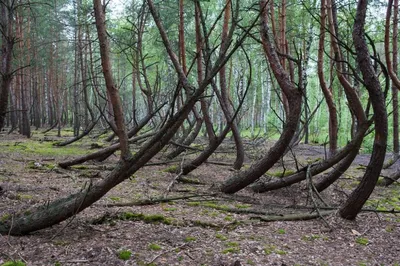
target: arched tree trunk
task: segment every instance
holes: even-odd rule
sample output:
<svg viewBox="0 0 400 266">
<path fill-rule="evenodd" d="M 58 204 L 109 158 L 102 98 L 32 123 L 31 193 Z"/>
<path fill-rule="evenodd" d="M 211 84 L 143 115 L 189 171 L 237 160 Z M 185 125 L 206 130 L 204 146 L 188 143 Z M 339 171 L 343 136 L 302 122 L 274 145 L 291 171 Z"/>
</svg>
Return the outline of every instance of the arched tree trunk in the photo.
<svg viewBox="0 0 400 266">
<path fill-rule="evenodd" d="M 398 98 L 398 90 L 400 90 L 400 81 L 397 76 L 398 64 L 398 58 L 397 60 L 398 53 L 397 48 L 398 50 L 398 0 L 389 0 L 386 14 L 385 33 L 384 43 L 386 64 L 387 65 L 388 73 L 392 81 L 392 98 L 393 114 L 392 112 L 393 120 L 393 155 L 391 159 L 385 164 L 384 168 L 387 168 L 394 164 L 399 158 L 399 121 Z M 393 8 L 393 20 L 392 43 L 392 61 L 390 54 L 390 23 L 392 8 Z M 386 180 L 387 182 L 391 182 L 390 180 Z"/>
<path fill-rule="evenodd" d="M 386 109 L 384 96 L 381 90 L 380 84 L 372 65 L 368 49 L 364 35 L 364 29 L 368 0 L 359 0 L 357 7 L 357 11 L 354 24 L 353 33 L 354 46 L 357 55 L 356 59 L 363 77 L 364 83 L 369 94 L 374 113 L 374 123 L 375 135 L 372 154 L 365 173 L 359 185 L 351 194 L 339 211 L 340 216 L 346 219 L 355 219 L 360 210 L 371 194 L 375 186 L 382 168 L 385 156 L 387 143 L 387 130 L 388 130 Z"/>
<path fill-rule="evenodd" d="M 288 99 L 289 107 L 289 112 L 286 117 L 286 122 L 282 133 L 279 139 L 263 158 L 253 165 L 250 169 L 241 172 L 225 181 L 221 187 L 221 191 L 225 193 L 234 193 L 244 188 L 259 178 L 275 164 L 280 158 L 283 155 L 295 133 L 300 119 L 302 97 L 301 93 L 294 85 L 291 81 L 289 74 L 286 72 L 281 64 L 273 43 L 273 39 L 270 38 L 270 31 L 268 23 L 268 8 L 266 0 L 260 0 L 260 7 L 262 11 L 261 22 L 261 34 L 265 53 L 274 75 L 281 89 Z"/>
<path fill-rule="evenodd" d="M 111 189 L 129 177 L 148 162 L 151 158 L 167 145 L 188 115 L 210 82 L 218 72 L 219 68 L 230 58 L 224 54 L 218 57 L 215 62 L 217 62 L 196 90 L 192 85 L 191 85 L 184 74 L 175 54 L 172 49 L 164 29 L 161 23 L 152 0 L 147 0 L 149 7 L 162 39 L 165 47 L 179 77 L 180 81 L 187 91 L 192 91 L 191 96 L 178 112 L 172 115 L 160 130 L 134 155 L 130 155 L 128 148 L 122 153 L 119 161 L 113 171 L 102 180 L 94 184 L 90 184 L 79 192 L 71 195 L 65 198 L 59 199 L 33 209 L 28 212 L 21 212 L 6 219 L 0 220 L 0 233 L 4 234 L 19 235 L 24 234 L 51 226 L 77 214 L 95 202 Z M 96 21 L 98 23 L 104 23 L 104 12 L 101 4 L 101 0 L 94 0 Z M 103 61 L 107 56 L 108 50 L 106 45 L 102 43 L 104 36 L 98 36 L 102 49 L 101 55 Z M 127 140 L 125 143 L 123 134 L 123 128 L 118 130 L 121 146 L 127 146 Z M 103 68 L 104 77 L 106 78 L 107 71 L 111 71 L 111 65 L 104 63 Z M 97 25 L 99 35 L 105 32 L 104 24 L 101 26 Z M 116 121 L 117 127 L 122 126 L 120 119 Z M 112 95 L 119 96 L 118 91 L 114 91 Z M 236 50 L 241 44 L 240 41 L 235 47 Z M 110 83 L 107 83 L 107 90 L 109 88 Z M 118 102 L 112 102 L 118 104 Z"/>
<path fill-rule="evenodd" d="M 306 179 L 306 171 L 309 166 L 310 168 L 310 173 L 313 177 L 332 167 L 340 162 L 344 159 L 347 158 L 352 151 L 358 151 L 357 148 L 360 144 L 370 124 L 368 123 L 364 123 L 360 125 L 360 126 L 356 135 L 351 142 L 347 144 L 344 148 L 340 150 L 333 156 L 328 159 L 321 162 L 304 167 L 298 172 L 294 174 L 272 181 L 266 183 L 260 181 L 252 185 L 251 188 L 254 192 L 260 193 L 278 189 L 300 182 Z"/>
<path fill-rule="evenodd" d="M 221 95 L 221 107 L 225 115 L 227 121 L 231 121 L 233 114 L 230 98 L 229 100 L 229 90 L 226 78 L 226 67 L 224 66 L 220 69 L 219 76 Z M 231 128 L 236 147 L 236 159 L 234 163 L 233 168 L 238 170 L 242 167 L 244 160 L 244 149 L 242 140 L 237 122 L 235 120 L 230 122 L 231 124 Z M 223 31 L 222 29 L 221 43 L 222 51 L 227 48 L 228 45 L 229 23 L 231 15 L 232 4 L 232 0 L 226 0 L 226 3 L 224 12 Z M 234 22 L 232 27 L 234 27 L 236 23 Z"/>
<path fill-rule="evenodd" d="M 324 45 L 325 41 L 326 21 L 327 17 L 326 4 L 326 0 L 321 0 L 321 6 L 320 29 L 320 33 L 318 53 L 318 63 L 317 61 L 318 70 L 317 70 L 321 88 L 326 102 L 328 107 L 329 117 L 329 157 L 335 154 L 337 150 L 338 130 L 337 110 L 333 98 L 332 91 L 328 87 L 325 80 L 324 73 L 324 60 L 323 62 L 324 54 Z"/>
</svg>

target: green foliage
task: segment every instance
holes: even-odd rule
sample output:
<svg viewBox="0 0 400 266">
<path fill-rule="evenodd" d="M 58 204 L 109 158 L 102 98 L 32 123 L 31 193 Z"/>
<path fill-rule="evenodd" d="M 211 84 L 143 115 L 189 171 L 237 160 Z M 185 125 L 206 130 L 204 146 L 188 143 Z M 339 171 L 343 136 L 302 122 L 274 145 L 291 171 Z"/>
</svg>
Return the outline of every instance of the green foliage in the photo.
<svg viewBox="0 0 400 266">
<path fill-rule="evenodd" d="M 10 219 L 11 217 L 11 215 L 9 214 L 5 214 L 1 216 L 0 219 L 1 222 L 4 222 Z"/>
<path fill-rule="evenodd" d="M 222 251 L 223 254 L 234 253 L 239 253 L 240 250 L 236 247 L 229 247 L 231 248 L 227 248 Z"/>
<path fill-rule="evenodd" d="M 118 258 L 122 260 L 129 260 L 131 258 L 132 252 L 129 250 L 122 250 L 118 252 Z"/>
<path fill-rule="evenodd" d="M 197 238 L 192 236 L 188 236 L 183 240 L 186 242 L 191 242 L 196 240 Z"/>
<path fill-rule="evenodd" d="M 3 266 L 25 266 L 27 265 L 23 262 L 19 260 L 15 261 L 8 261 L 0 265 Z"/>
<path fill-rule="evenodd" d="M 161 250 L 163 248 L 159 245 L 154 243 L 150 243 L 152 244 L 148 244 L 150 245 L 148 246 L 150 250 L 157 251 Z"/>
<path fill-rule="evenodd" d="M 5 142 L 0 142 L 0 149 L 6 152 L 12 153 L 16 152 L 26 154 L 30 154 L 46 156 L 64 156 L 83 155 L 87 153 L 87 149 L 84 149 L 81 145 L 77 144 L 72 144 L 65 147 L 54 147 L 51 143 L 47 142 L 40 142 L 32 140 L 28 140 L 23 142 L 17 142 L 13 144 Z"/>
<path fill-rule="evenodd" d="M 162 172 L 172 173 L 176 173 L 178 171 L 178 167 L 177 165 L 173 165 L 171 166 L 170 166 L 162 170 Z"/>
<path fill-rule="evenodd" d="M 280 229 L 277 230 L 277 233 L 280 234 L 286 234 L 286 233 L 285 229 L 280 228 Z"/>
<path fill-rule="evenodd" d="M 355 242 L 358 244 L 363 245 L 365 246 L 369 244 L 369 240 L 367 238 L 359 237 L 357 238 L 356 238 Z"/>
<path fill-rule="evenodd" d="M 219 233 L 218 232 L 215 236 L 216 238 L 221 240 L 224 241 L 228 239 L 227 237 Z"/>
<path fill-rule="evenodd" d="M 264 247 L 264 253 L 267 255 L 273 254 L 274 253 L 279 255 L 283 255 L 287 254 L 287 252 L 283 250 L 278 249 L 275 245 L 267 245 L 265 246 Z"/>
<path fill-rule="evenodd" d="M 281 178 L 284 177 L 294 174 L 295 172 L 294 170 L 290 170 L 286 169 L 282 171 L 268 172 L 267 171 L 267 175 L 268 175 Z"/>
</svg>

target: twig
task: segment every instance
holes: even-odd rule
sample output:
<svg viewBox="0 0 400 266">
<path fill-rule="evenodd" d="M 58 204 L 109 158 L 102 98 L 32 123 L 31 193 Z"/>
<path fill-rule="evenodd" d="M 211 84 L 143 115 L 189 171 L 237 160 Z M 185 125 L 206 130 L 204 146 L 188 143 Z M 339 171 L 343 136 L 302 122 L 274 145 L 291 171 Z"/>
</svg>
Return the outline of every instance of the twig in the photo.
<svg viewBox="0 0 400 266">
<path fill-rule="evenodd" d="M 311 173 L 310 171 L 311 167 L 309 166 L 308 165 L 306 175 L 308 183 L 310 196 L 316 211 L 318 215 L 324 222 L 329 229 L 332 230 L 332 229 L 329 224 L 326 220 L 321 214 L 319 207 L 313 195 L 314 195 L 312 179 Z M 315 194 L 322 200 L 319 194 L 317 193 Z M 325 202 L 324 203 L 326 206 Z"/>
<path fill-rule="evenodd" d="M 186 152 L 186 150 L 184 154 L 185 155 L 183 155 L 180 167 L 180 171 L 174 178 L 170 183 L 167 188 L 166 193 L 170 192 L 178 179 L 182 176 L 183 172 L 183 166 L 185 158 Z"/>
<path fill-rule="evenodd" d="M 329 211 L 324 211 L 317 213 L 307 213 L 293 214 L 277 216 L 253 216 L 249 218 L 252 219 L 258 219 L 265 222 L 282 221 L 290 221 L 309 220 L 319 218 L 333 213 L 336 211 L 331 210 Z"/>
<path fill-rule="evenodd" d="M 174 251 L 179 248 L 181 248 L 187 245 L 189 243 L 185 243 L 177 247 L 175 247 L 159 254 L 154 257 L 151 261 L 146 264 L 146 265 L 150 265 L 151 264 L 155 261 L 160 257 L 161 257 L 161 256 Z"/>
</svg>

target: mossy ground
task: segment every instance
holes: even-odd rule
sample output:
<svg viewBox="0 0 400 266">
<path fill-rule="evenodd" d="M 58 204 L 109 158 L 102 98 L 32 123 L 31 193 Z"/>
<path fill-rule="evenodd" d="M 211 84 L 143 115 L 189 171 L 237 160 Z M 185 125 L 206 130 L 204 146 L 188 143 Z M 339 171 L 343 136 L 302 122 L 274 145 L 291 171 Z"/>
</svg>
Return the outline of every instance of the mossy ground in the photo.
<svg viewBox="0 0 400 266">
<path fill-rule="evenodd" d="M 400 262 L 392 246 L 400 246 L 399 220 L 397 216 L 369 213 L 361 214 L 356 222 L 346 222 L 335 216 L 326 217 L 333 230 L 332 232 L 319 220 L 299 222 L 286 222 L 264 223 L 254 218 L 262 214 L 244 213 L 244 211 L 259 210 L 279 215 L 295 211 L 287 207 L 292 205 L 311 206 L 307 186 L 302 184 L 264 194 L 254 194 L 244 190 L 232 196 L 215 194 L 215 187 L 232 174 L 230 167 L 207 164 L 190 174 L 202 184 L 176 184 L 170 193 L 165 190 L 177 174 L 166 171 L 166 165 L 146 167 L 137 172 L 131 180 L 127 180 L 113 189 L 103 198 L 71 220 L 51 228 L 39 231 L 27 237 L 0 238 L 0 246 L 5 247 L 0 256 L 0 264 L 10 260 L 9 256 L 17 261 L 20 255 L 31 264 L 42 265 L 64 264 L 79 259 L 93 265 L 204 265 L 230 265 L 238 259 L 242 265 L 268 265 L 272 264 L 301 265 L 357 265 L 361 262 L 371 266 L 376 260 L 385 265 L 393 265 Z M 0 182 L 9 184 L 11 190 L 0 196 L 0 219 L 12 219 L 12 211 L 22 211 L 31 206 L 43 204 L 51 200 L 68 195 L 79 190 L 90 182 L 94 182 L 107 175 L 117 159 L 114 155 L 102 163 L 88 163 L 65 170 L 57 167 L 59 161 L 89 152 L 91 141 L 86 139 L 70 147 L 71 153 L 55 152 L 62 149 L 52 146 L 52 141 L 61 141 L 52 133 L 48 137 L 51 141 L 42 141 L 39 154 L 28 148 L 34 142 L 46 136 L 40 136 L 37 140 L 13 139 L 0 142 Z M 339 180 L 334 188 L 322 193 L 322 197 L 332 206 L 343 202 L 345 194 L 350 193 L 358 183 L 364 171 L 354 166 Z M 378 186 L 367 206 L 394 210 L 398 205 L 398 184 L 388 188 Z M 297 157 L 300 166 L 323 157 L 323 151 L 311 153 L 317 146 L 298 151 Z M 142 200 L 151 200 L 163 197 L 195 197 L 142 206 L 110 206 Z M 234 158 L 232 146 L 225 144 L 220 148 L 223 152 L 213 155 L 210 161 L 231 162 Z M 289 154 L 284 163 L 272 168 L 271 172 L 281 172 L 286 168 L 285 174 L 296 169 Z M 120 251 L 129 251 L 126 261 L 118 256 Z M 84 174 L 99 171 L 99 175 L 96 180 Z M 357 242 L 358 237 L 368 239 L 368 244 L 364 245 Z M 352 231 L 362 232 L 362 236 L 353 236 Z M 107 144 L 96 138 L 95 143 Z M 187 155 L 185 161 L 196 155 Z M 252 161 L 247 161 L 246 165 L 251 165 Z"/>
</svg>

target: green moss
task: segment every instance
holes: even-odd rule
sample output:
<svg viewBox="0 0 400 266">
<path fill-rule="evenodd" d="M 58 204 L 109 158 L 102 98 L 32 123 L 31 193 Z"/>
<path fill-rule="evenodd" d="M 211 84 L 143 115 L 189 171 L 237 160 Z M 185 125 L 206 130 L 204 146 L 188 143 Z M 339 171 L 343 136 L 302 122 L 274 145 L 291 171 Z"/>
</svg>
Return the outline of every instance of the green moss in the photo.
<svg viewBox="0 0 400 266">
<path fill-rule="evenodd" d="M 133 253 L 129 250 L 122 250 L 117 253 L 119 254 L 117 254 L 119 259 L 124 260 L 125 260 L 125 261 L 130 259 L 132 254 Z"/>
<path fill-rule="evenodd" d="M 0 219 L 1 222 L 4 222 L 10 219 L 11 217 L 11 215 L 9 214 L 5 214 L 1 216 Z"/>
<path fill-rule="evenodd" d="M 310 235 L 304 235 L 302 238 L 302 240 L 307 241 L 312 241 L 318 239 L 322 238 L 321 237 L 320 235 L 316 235 L 312 234 Z"/>
<path fill-rule="evenodd" d="M 287 170 L 287 169 L 283 171 L 267 172 L 267 176 L 268 175 L 275 177 L 279 177 L 280 178 L 288 176 L 293 174 L 297 172 L 293 170 Z"/>
<path fill-rule="evenodd" d="M 186 242 L 191 242 L 197 240 L 197 238 L 192 236 L 188 236 L 183 240 Z"/>
<path fill-rule="evenodd" d="M 167 218 L 160 214 L 147 215 L 129 212 L 125 212 L 119 215 L 119 219 L 124 220 L 141 220 L 147 223 L 161 223 L 169 225 L 173 223 L 174 219 L 170 218 Z"/>
<path fill-rule="evenodd" d="M 227 237 L 221 234 L 217 233 L 215 236 L 216 238 L 221 240 L 224 241 L 228 239 Z"/>
<path fill-rule="evenodd" d="M 60 262 L 56 261 L 54 265 L 55 266 L 62 266 L 62 264 Z"/>
<path fill-rule="evenodd" d="M 109 197 L 109 199 L 116 202 L 121 201 L 121 198 L 119 197 Z"/>
<path fill-rule="evenodd" d="M 171 173 L 176 173 L 178 171 L 178 167 L 177 165 L 173 165 L 171 166 L 170 166 L 162 170 L 162 172 Z"/>
<path fill-rule="evenodd" d="M 285 255 L 288 253 L 286 251 L 280 250 L 275 250 L 275 253 L 281 255 Z"/>
<path fill-rule="evenodd" d="M 251 207 L 251 205 L 249 204 L 236 204 L 235 207 L 239 209 L 246 209 Z"/>
<path fill-rule="evenodd" d="M 149 244 L 148 248 L 151 250 L 158 251 L 162 249 L 163 248 L 159 245 L 154 243 L 150 243 L 152 244 Z"/>
<path fill-rule="evenodd" d="M 55 147 L 49 142 L 40 142 L 32 140 L 27 140 L 27 141 L 15 143 L 14 145 L 10 145 L 10 143 L 4 142 L 0 143 L 0 149 L 6 152 L 11 152 L 9 153 L 15 152 L 27 154 L 41 155 L 46 156 L 66 156 L 83 155 L 88 153 L 87 149 L 86 149 L 80 144 L 75 143 L 64 147 Z"/>
<path fill-rule="evenodd" d="M 33 197 L 32 195 L 24 194 L 17 194 L 17 196 L 16 196 L 18 200 L 29 200 L 33 198 Z"/>
<path fill-rule="evenodd" d="M 23 262 L 19 260 L 15 261 L 8 261 L 0 265 L 3 266 L 23 266 L 27 265 Z"/>
<path fill-rule="evenodd" d="M 214 202 L 205 202 L 202 204 L 201 205 L 205 207 L 212 208 L 220 210 L 227 210 L 230 208 L 226 205 L 220 204 L 218 204 Z"/>
<path fill-rule="evenodd" d="M 70 244 L 68 241 L 56 240 L 52 243 L 56 246 L 66 246 Z"/>
<path fill-rule="evenodd" d="M 280 228 L 280 229 L 277 230 L 277 233 L 280 234 L 286 234 L 286 233 L 285 229 Z"/>
<path fill-rule="evenodd" d="M 394 228 L 393 225 L 387 225 L 385 229 L 386 232 L 393 232 Z"/>
<path fill-rule="evenodd" d="M 187 202 L 187 205 L 190 206 L 200 206 L 201 203 L 196 201 L 192 201 L 194 202 Z"/>
<path fill-rule="evenodd" d="M 175 211 L 178 209 L 175 207 L 166 207 L 162 209 L 165 211 Z"/>
<path fill-rule="evenodd" d="M 224 218 L 225 221 L 229 221 L 230 222 L 234 220 L 234 218 L 232 216 L 228 215 Z"/>
<path fill-rule="evenodd" d="M 222 251 L 223 254 L 234 253 L 239 253 L 240 250 L 236 247 L 229 247 L 231 248 L 227 248 Z"/>
<path fill-rule="evenodd" d="M 361 245 L 364 245 L 365 246 L 369 244 L 369 240 L 367 238 L 359 237 L 357 238 L 356 238 L 355 242 Z"/>
<path fill-rule="evenodd" d="M 227 242 L 226 245 L 230 247 L 239 247 L 239 243 L 235 242 Z"/>
</svg>

